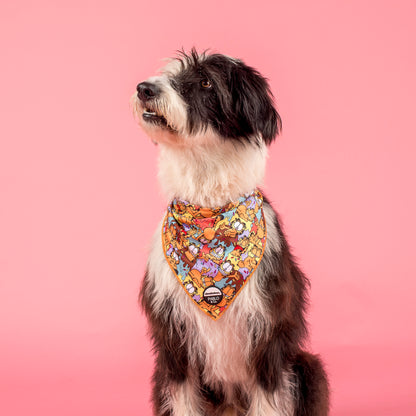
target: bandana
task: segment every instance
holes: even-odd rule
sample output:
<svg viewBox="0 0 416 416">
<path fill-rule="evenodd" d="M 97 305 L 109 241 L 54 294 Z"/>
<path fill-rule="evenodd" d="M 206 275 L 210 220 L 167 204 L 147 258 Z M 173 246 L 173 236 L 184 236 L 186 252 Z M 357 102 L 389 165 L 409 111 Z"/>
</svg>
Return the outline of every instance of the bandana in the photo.
<svg viewBox="0 0 416 416">
<path fill-rule="evenodd" d="M 262 259 L 266 242 L 266 228 L 263 210 L 263 197 L 259 190 L 256 190 L 239 198 L 236 203 L 231 203 L 223 207 L 211 209 L 193 205 L 185 201 L 175 199 L 169 207 L 162 228 L 162 242 L 165 256 L 178 281 L 190 297 L 202 311 L 215 320 L 219 318 L 230 305 L 250 278 Z"/>
</svg>

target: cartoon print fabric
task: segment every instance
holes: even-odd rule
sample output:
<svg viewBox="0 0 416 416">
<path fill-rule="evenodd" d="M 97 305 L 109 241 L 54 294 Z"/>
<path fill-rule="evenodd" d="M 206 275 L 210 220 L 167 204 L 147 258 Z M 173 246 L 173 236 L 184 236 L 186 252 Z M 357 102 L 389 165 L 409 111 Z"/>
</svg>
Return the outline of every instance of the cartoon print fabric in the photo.
<svg viewBox="0 0 416 416">
<path fill-rule="evenodd" d="M 165 256 L 177 279 L 187 293 L 200 309 L 214 319 L 218 319 L 230 305 L 249 279 L 261 261 L 266 243 L 266 227 L 263 212 L 263 197 L 259 190 L 254 191 L 240 198 L 236 203 L 232 203 L 220 208 L 203 208 L 181 200 L 174 200 L 169 207 L 162 228 L 162 242 Z"/>
</svg>

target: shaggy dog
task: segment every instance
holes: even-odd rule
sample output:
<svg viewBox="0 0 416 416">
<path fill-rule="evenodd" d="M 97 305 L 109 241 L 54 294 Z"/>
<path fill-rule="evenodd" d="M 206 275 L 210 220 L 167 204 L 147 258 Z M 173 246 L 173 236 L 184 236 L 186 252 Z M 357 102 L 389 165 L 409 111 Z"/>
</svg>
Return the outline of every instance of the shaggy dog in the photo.
<svg viewBox="0 0 416 416">
<path fill-rule="evenodd" d="M 281 120 L 274 106 L 272 95 L 267 82 L 257 71 L 239 60 L 219 54 L 197 53 L 194 49 L 188 54 L 183 52 L 167 64 L 160 74 L 140 83 L 133 98 L 135 112 L 143 129 L 159 147 L 159 179 L 170 206 L 155 234 L 139 299 L 148 318 L 156 359 L 156 366 L 153 378 L 153 402 L 155 415 L 193 416 L 232 415 L 263 416 L 323 416 L 328 414 L 328 388 L 326 376 L 319 358 L 301 349 L 307 333 L 305 317 L 307 279 L 294 260 L 282 230 L 278 216 L 268 201 L 257 188 L 264 176 L 267 148 L 281 129 Z"/>
</svg>

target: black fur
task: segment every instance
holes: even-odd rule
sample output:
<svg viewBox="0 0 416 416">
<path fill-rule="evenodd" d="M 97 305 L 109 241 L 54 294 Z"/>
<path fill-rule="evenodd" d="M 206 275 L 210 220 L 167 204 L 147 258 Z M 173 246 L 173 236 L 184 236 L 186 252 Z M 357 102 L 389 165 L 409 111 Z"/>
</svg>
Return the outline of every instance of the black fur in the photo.
<svg viewBox="0 0 416 416">
<path fill-rule="evenodd" d="M 328 414 L 329 410 L 329 398 L 328 381 L 322 363 L 318 357 L 305 352 L 300 352 L 295 358 L 294 362 L 292 367 L 295 375 L 294 381 L 298 388 L 296 395 L 297 398 L 295 412 L 295 416 L 319 416 Z"/>
<path fill-rule="evenodd" d="M 170 411 L 162 413 L 161 409 L 164 396 L 166 389 L 172 382 L 181 383 L 186 379 L 188 367 L 188 352 L 186 346 L 183 342 L 183 337 L 176 325 L 170 325 L 171 319 L 171 314 L 173 305 L 169 299 L 165 301 L 163 306 L 160 311 L 155 311 L 151 306 L 151 300 L 149 295 L 152 291 L 151 284 L 147 271 L 146 271 L 139 298 L 142 307 L 146 312 L 149 323 L 154 352 L 156 357 L 156 364 L 153 379 L 153 402 L 155 414 L 162 416 L 170 416 Z M 170 331 L 166 330 L 170 327 Z"/>
<path fill-rule="evenodd" d="M 264 257 L 262 261 L 270 263 L 266 268 L 274 272 L 264 276 L 261 283 L 264 288 L 264 293 L 268 294 L 267 301 L 274 320 L 272 336 L 266 342 L 261 342 L 253 354 L 253 368 L 257 373 L 258 382 L 268 391 L 273 391 L 278 387 L 281 380 L 278 376 L 284 370 L 290 369 L 288 365 L 300 350 L 307 331 L 304 315 L 306 304 L 306 288 L 309 284 L 308 280 L 299 268 L 291 255 L 288 244 L 285 238 L 276 212 L 274 223 L 279 235 L 281 243 L 280 253 L 275 252 L 270 256 Z M 264 204 L 270 206 L 269 201 L 264 197 Z"/>
<path fill-rule="evenodd" d="M 150 284 L 146 273 L 141 293 L 141 302 L 144 310 L 149 311 L 148 318 L 150 325 L 154 351 L 158 357 L 157 366 L 163 367 L 168 373 L 169 378 L 174 381 L 181 382 L 186 378 L 188 363 L 188 356 L 186 346 L 183 342 L 183 330 L 177 328 L 177 325 L 170 325 L 171 321 L 171 314 L 173 306 L 170 300 L 166 299 L 163 306 L 160 311 L 155 311 L 151 308 L 149 296 L 147 296 L 150 292 L 148 285 Z M 170 332 L 165 329 L 170 327 Z"/>
<path fill-rule="evenodd" d="M 273 104 L 273 97 L 266 79 L 256 70 L 248 66 L 244 62 L 226 57 L 220 54 L 200 55 L 193 49 L 189 55 L 182 52 L 180 59 L 183 69 L 177 76 L 172 79 L 172 85 L 178 92 L 188 106 L 188 129 L 191 134 L 211 126 L 221 137 L 242 141 L 250 141 L 253 135 L 260 133 L 267 145 L 271 143 L 282 127 L 281 119 Z M 212 87 L 206 88 L 201 84 L 208 80 Z"/>
<path fill-rule="evenodd" d="M 206 413 L 213 416 L 219 415 L 218 416 L 222 415 L 223 411 L 226 406 L 225 395 L 223 389 L 218 387 L 215 389 L 208 385 L 203 383 L 202 378 L 200 381 L 200 389 L 203 400 L 205 404 Z"/>
</svg>

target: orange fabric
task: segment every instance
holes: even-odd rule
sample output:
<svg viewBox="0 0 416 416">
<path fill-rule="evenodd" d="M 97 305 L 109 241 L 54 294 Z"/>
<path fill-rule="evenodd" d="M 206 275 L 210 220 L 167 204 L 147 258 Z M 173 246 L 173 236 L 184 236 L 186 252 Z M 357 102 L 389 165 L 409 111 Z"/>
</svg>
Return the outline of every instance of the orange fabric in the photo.
<svg viewBox="0 0 416 416">
<path fill-rule="evenodd" d="M 266 226 L 263 211 L 263 197 L 258 189 L 249 194 L 245 195 L 235 203 L 231 203 L 223 207 L 213 209 L 200 207 L 181 200 L 174 200 L 168 209 L 162 228 L 162 242 L 165 256 L 178 281 L 195 304 L 205 313 L 212 318 L 217 319 L 224 313 L 247 282 L 262 259 L 266 242 Z"/>
</svg>

